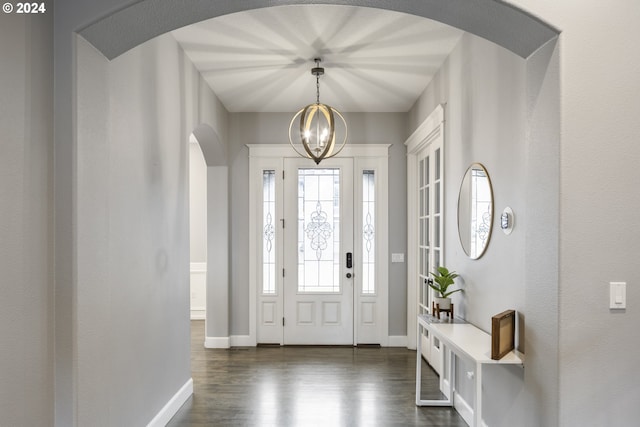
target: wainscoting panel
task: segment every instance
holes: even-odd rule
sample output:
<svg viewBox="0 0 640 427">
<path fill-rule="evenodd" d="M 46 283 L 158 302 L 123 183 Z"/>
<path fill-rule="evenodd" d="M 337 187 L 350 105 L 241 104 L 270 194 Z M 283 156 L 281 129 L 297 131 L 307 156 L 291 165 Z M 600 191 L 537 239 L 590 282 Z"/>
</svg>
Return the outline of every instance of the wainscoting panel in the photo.
<svg viewBox="0 0 640 427">
<path fill-rule="evenodd" d="M 206 316 L 206 276 L 207 268 L 206 263 L 200 263 L 192 262 L 190 265 L 190 301 L 191 313 L 190 318 L 193 320 L 204 320 Z"/>
</svg>

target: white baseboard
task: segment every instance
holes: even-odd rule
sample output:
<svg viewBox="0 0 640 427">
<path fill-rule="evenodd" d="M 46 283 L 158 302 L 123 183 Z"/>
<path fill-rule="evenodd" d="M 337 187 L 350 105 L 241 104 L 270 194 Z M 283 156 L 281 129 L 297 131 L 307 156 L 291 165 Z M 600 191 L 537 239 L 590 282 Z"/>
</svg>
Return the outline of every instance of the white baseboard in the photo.
<svg viewBox="0 0 640 427">
<path fill-rule="evenodd" d="M 473 422 L 474 412 L 473 408 L 458 394 L 454 392 L 455 396 L 454 401 L 454 407 L 468 425 L 471 426 Z M 488 427 L 484 420 L 480 420 L 481 427 Z"/>
<path fill-rule="evenodd" d="M 222 349 L 230 348 L 230 341 L 229 337 L 205 337 L 205 342 L 204 344 L 205 348 L 224 348 Z"/>
<path fill-rule="evenodd" d="M 472 425 L 473 421 L 474 412 L 472 407 L 458 394 L 454 392 L 455 396 L 454 401 L 454 407 L 456 410 L 468 425 Z"/>
<path fill-rule="evenodd" d="M 256 347 L 256 342 L 251 337 L 250 335 L 233 335 L 229 337 L 206 337 L 204 344 L 205 348 L 219 348 L 242 347 Z M 388 347 L 407 347 L 407 336 L 390 336 L 388 342 Z"/>
<path fill-rule="evenodd" d="M 244 335 L 242 336 L 231 336 L 230 339 L 230 345 L 233 347 L 255 347 L 256 343 L 254 339 L 253 341 L 249 335 Z"/>
<path fill-rule="evenodd" d="M 193 379 L 189 377 L 189 379 L 164 406 L 152 420 L 148 423 L 147 427 L 165 427 L 167 424 L 180 408 L 193 393 Z"/>
<path fill-rule="evenodd" d="M 440 391 L 445 397 L 450 398 L 447 394 L 449 390 L 449 385 L 450 383 L 448 379 L 444 378 L 442 378 L 440 382 L 441 382 Z M 427 363 L 429 363 L 428 359 L 427 361 L 426 359 Z M 455 394 L 455 391 L 452 392 Z M 425 354 L 424 352 L 421 354 Z"/>
<path fill-rule="evenodd" d="M 407 337 L 406 335 L 404 336 L 389 336 L 388 339 L 388 347 L 407 347 Z"/>
<path fill-rule="evenodd" d="M 192 320 L 206 320 L 206 309 L 202 308 L 203 309 L 193 308 L 191 309 L 190 318 Z"/>
<path fill-rule="evenodd" d="M 207 348 L 219 348 L 242 347 L 256 347 L 256 342 L 248 335 L 244 335 L 240 336 L 220 337 L 206 337 L 204 346 Z"/>
</svg>

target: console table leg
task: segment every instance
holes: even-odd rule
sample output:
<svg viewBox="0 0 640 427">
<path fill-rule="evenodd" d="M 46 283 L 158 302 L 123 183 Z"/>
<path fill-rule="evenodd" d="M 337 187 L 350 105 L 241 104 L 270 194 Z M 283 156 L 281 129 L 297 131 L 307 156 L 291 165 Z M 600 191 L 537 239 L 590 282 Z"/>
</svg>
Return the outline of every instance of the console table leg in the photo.
<svg viewBox="0 0 640 427">
<path fill-rule="evenodd" d="M 455 357 L 453 351 L 445 347 L 441 343 L 441 347 L 444 347 L 448 353 L 448 363 L 449 385 L 448 389 L 449 393 L 449 399 L 451 402 L 451 406 L 455 406 L 454 396 L 455 374 Z"/>
<path fill-rule="evenodd" d="M 417 331 L 417 346 L 416 351 L 417 355 L 416 370 L 416 405 L 421 406 L 421 368 L 422 356 L 421 352 L 422 342 L 422 327 L 418 322 Z"/>
<path fill-rule="evenodd" d="M 482 364 L 476 362 L 475 385 L 475 399 L 474 414 L 473 419 L 474 417 L 473 427 L 481 427 L 482 419 Z"/>
</svg>

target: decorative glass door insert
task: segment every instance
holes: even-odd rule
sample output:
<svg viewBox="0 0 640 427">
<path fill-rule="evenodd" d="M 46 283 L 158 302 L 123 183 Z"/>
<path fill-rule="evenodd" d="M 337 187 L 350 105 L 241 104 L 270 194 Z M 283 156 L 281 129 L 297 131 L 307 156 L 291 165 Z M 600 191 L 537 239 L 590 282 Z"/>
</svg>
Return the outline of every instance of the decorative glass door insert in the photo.
<svg viewBox="0 0 640 427">
<path fill-rule="evenodd" d="M 375 171 L 371 170 L 363 170 L 362 177 L 362 245 L 361 258 L 362 256 L 362 294 L 367 295 L 372 295 L 376 293 L 376 288 L 375 283 L 376 257 L 375 238 L 376 204 L 375 195 L 376 191 L 375 182 Z"/>
<path fill-rule="evenodd" d="M 298 293 L 337 293 L 341 292 L 340 281 L 341 262 L 340 251 L 340 169 L 332 168 L 328 169 L 298 169 L 298 231 L 297 235 L 298 259 Z"/>
<path fill-rule="evenodd" d="M 276 218 L 276 182 L 274 170 L 263 170 L 263 199 L 262 203 L 263 219 L 262 223 L 263 237 L 263 242 L 262 255 L 263 259 L 262 292 L 265 294 L 276 294 L 276 230 L 275 226 Z"/>
</svg>

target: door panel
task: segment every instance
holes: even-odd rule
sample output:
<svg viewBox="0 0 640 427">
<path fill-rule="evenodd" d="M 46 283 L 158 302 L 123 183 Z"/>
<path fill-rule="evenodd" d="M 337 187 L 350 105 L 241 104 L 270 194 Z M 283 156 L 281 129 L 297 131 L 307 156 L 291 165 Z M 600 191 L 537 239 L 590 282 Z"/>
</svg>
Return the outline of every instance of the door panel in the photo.
<svg viewBox="0 0 640 427">
<path fill-rule="evenodd" d="M 285 210 L 284 289 L 284 344 L 353 344 L 353 277 L 350 269 L 346 268 L 346 253 L 353 253 L 353 172 L 352 159 L 346 158 L 324 160 L 320 166 L 313 165 L 306 159 L 285 159 L 284 206 Z"/>
</svg>

